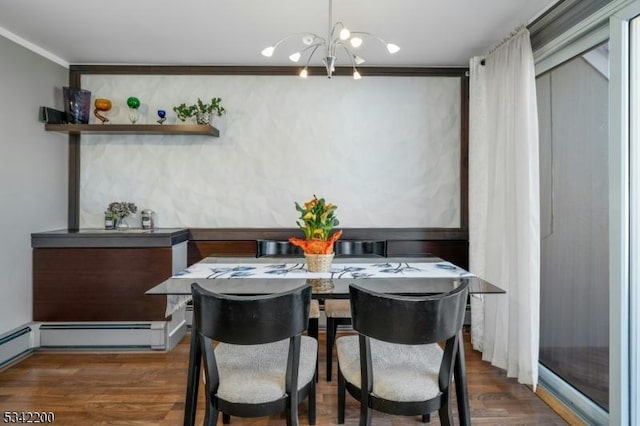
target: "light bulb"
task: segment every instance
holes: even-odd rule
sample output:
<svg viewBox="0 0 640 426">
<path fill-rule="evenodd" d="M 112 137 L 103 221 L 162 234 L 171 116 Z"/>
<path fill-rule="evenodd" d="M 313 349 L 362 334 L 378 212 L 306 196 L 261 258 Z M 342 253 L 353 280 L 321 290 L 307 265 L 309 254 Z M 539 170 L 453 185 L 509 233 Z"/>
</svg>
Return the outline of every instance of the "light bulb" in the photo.
<svg viewBox="0 0 640 426">
<path fill-rule="evenodd" d="M 274 46 L 270 46 L 262 50 L 261 54 L 266 57 L 270 57 L 273 55 L 275 48 Z"/>
<path fill-rule="evenodd" d="M 349 39 L 351 33 L 350 32 L 347 28 L 342 28 L 342 29 L 339 34 L 339 38 L 342 40 L 345 40 Z"/>
<path fill-rule="evenodd" d="M 350 39 L 350 44 L 351 42 L 352 47 L 356 48 L 360 46 L 361 45 L 363 41 L 362 38 L 356 37 L 354 37 Z"/>
<path fill-rule="evenodd" d="M 387 49 L 389 53 L 393 54 L 399 51 L 400 49 L 400 47 L 394 44 L 390 43 L 387 44 Z"/>
<path fill-rule="evenodd" d="M 300 72 L 299 76 L 302 78 L 307 78 L 308 74 L 307 68 L 305 68 Z"/>
<path fill-rule="evenodd" d="M 301 53 L 299 52 L 295 52 L 289 56 L 289 59 L 293 62 L 298 62 L 301 56 Z"/>
<path fill-rule="evenodd" d="M 354 70 L 353 74 L 353 78 L 354 80 L 358 80 L 362 78 L 360 74 L 357 70 Z"/>
<path fill-rule="evenodd" d="M 354 55 L 354 62 L 358 65 L 359 65 L 365 62 L 365 59 L 356 55 L 355 57 Z"/>
<path fill-rule="evenodd" d="M 314 37 L 311 35 L 305 35 L 302 39 L 303 44 L 307 45 L 311 45 L 313 43 Z"/>
</svg>

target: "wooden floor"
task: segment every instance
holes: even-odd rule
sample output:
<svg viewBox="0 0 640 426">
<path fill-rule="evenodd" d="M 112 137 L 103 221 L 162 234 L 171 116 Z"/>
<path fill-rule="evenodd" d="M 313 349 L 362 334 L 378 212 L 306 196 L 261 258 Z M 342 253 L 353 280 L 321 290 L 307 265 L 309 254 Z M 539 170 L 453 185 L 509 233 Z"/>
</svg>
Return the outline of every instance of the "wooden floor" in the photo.
<svg viewBox="0 0 640 426">
<path fill-rule="evenodd" d="M 66 352 L 38 352 L 15 365 L 0 372 L 0 412 L 15 411 L 50 411 L 55 413 L 55 425 L 182 425 L 189 346 L 188 336 L 170 353 L 119 353 L 115 354 Z M 479 425 L 560 425 L 566 423 L 525 386 L 505 377 L 504 372 L 481 361 L 479 353 L 471 351 L 467 340 L 467 367 L 472 423 Z M 317 425 L 335 425 L 337 401 L 335 379 L 327 383 L 321 373 L 317 398 Z M 422 425 L 418 417 L 393 416 L 374 412 L 373 426 Z M 259 426 L 284 425 L 285 421 L 278 414 L 269 418 L 248 419 L 232 418 L 231 424 Z M 358 425 L 359 404 L 347 394 L 346 425 Z M 300 425 L 308 424 L 306 402 L 300 406 Z M 204 413 L 204 398 L 201 391 L 197 421 L 201 425 Z M 321 350 L 320 373 L 324 372 L 324 351 Z M 437 414 L 433 414 L 431 424 L 439 425 Z M 324 349 L 324 335 L 321 331 L 320 344 Z"/>
</svg>

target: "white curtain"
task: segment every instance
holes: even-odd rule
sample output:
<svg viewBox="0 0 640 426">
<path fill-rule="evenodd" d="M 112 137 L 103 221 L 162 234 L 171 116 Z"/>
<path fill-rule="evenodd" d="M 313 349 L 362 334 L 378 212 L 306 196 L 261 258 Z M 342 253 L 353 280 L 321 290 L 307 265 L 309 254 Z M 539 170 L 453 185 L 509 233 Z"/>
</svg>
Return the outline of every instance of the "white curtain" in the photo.
<svg viewBox="0 0 640 426">
<path fill-rule="evenodd" d="M 470 64 L 469 206 L 470 268 L 472 272 L 507 291 L 505 295 L 486 295 L 482 298 L 472 297 L 472 345 L 483 353 L 483 359 L 507 371 L 508 377 L 516 377 L 520 383 L 537 385 L 539 336 L 539 289 L 540 265 L 538 125 L 534 65 L 528 30 L 521 28 L 495 48 L 484 58 L 472 58 Z"/>
</svg>

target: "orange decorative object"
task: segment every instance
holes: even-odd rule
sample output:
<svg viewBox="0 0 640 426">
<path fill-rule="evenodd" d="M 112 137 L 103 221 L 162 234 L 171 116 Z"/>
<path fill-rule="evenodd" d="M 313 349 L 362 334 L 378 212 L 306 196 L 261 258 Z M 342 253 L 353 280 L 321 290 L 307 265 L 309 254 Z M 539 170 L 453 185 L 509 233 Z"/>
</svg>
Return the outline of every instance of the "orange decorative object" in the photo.
<svg viewBox="0 0 640 426">
<path fill-rule="evenodd" d="M 111 100 L 104 98 L 96 98 L 94 102 L 95 109 L 94 114 L 103 124 L 110 121 L 108 118 L 100 114 L 99 111 L 109 111 L 112 107 Z"/>
<path fill-rule="evenodd" d="M 288 240 L 293 244 L 302 248 L 304 253 L 311 254 L 330 254 L 334 252 L 334 243 L 342 234 L 342 229 L 333 234 L 328 240 L 312 239 L 309 240 L 292 237 Z"/>
</svg>

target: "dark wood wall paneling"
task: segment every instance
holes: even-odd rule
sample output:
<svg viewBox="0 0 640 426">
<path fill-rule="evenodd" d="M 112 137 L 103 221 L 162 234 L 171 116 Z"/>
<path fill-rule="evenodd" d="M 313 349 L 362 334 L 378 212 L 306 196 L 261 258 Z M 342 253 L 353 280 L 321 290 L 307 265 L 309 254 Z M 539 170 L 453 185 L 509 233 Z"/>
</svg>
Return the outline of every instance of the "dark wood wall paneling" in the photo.
<svg viewBox="0 0 640 426">
<path fill-rule="evenodd" d="M 387 256 L 407 256 L 431 254 L 452 262 L 464 268 L 468 268 L 468 234 L 467 230 L 449 229 L 399 228 L 348 228 L 343 230 L 342 240 L 387 241 Z M 208 256 L 224 256 L 255 257 L 257 253 L 257 240 L 287 241 L 290 236 L 300 236 L 300 230 L 292 228 L 253 229 L 227 228 L 225 229 L 191 229 L 188 247 L 188 265 L 193 264 Z"/>
<path fill-rule="evenodd" d="M 387 240 L 387 256 L 407 256 L 434 255 L 464 268 L 468 268 L 469 245 L 467 240 Z M 188 266 L 210 256 L 256 257 L 256 241 L 246 241 L 189 241 L 188 246 Z"/>
<path fill-rule="evenodd" d="M 207 257 L 212 256 L 252 257 L 255 257 L 257 244 L 255 240 L 250 241 L 189 241 L 188 246 L 188 265 L 191 265 Z"/>
<path fill-rule="evenodd" d="M 107 75 L 263 75 L 267 76 L 286 75 L 297 76 L 303 67 L 297 66 L 177 66 L 155 65 L 70 65 L 70 73 L 84 74 Z M 459 67 L 357 67 L 362 76 L 398 76 L 433 77 L 437 76 L 454 77 L 461 77 L 467 72 L 469 68 Z M 350 76 L 354 73 L 352 67 L 337 67 L 332 75 L 345 76 Z M 310 75 L 325 75 L 327 70 L 323 67 L 309 67 Z"/>
<path fill-rule="evenodd" d="M 78 230 L 80 221 L 79 217 L 80 205 L 80 153 L 80 134 L 69 134 L 68 141 L 69 141 L 68 158 L 68 230 Z M 81 74 L 77 72 L 71 71 L 69 75 L 69 87 L 74 88 L 81 88 Z"/>
<path fill-rule="evenodd" d="M 425 241 L 389 240 L 387 243 L 387 256 L 406 256 L 433 255 L 453 263 L 465 269 L 468 269 L 469 245 L 468 241 L 458 240 L 439 240 Z"/>
<path fill-rule="evenodd" d="M 461 124 L 460 135 L 460 206 L 461 210 L 460 215 L 461 221 L 459 229 L 468 230 L 468 176 L 469 162 L 468 158 L 469 148 L 469 77 L 465 74 L 461 79 L 461 115 L 460 120 Z"/>
</svg>

